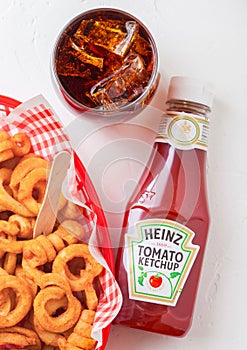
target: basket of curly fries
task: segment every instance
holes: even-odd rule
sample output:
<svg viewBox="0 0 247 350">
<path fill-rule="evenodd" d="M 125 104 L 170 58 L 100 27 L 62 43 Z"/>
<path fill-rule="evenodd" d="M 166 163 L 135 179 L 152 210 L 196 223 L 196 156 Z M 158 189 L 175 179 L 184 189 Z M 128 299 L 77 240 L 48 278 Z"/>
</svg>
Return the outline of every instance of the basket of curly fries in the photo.
<svg viewBox="0 0 247 350">
<path fill-rule="evenodd" d="M 51 232 L 34 236 L 34 228 L 46 191 L 50 167 L 55 154 L 64 150 L 74 154 L 62 125 L 46 100 L 41 95 L 22 104 L 9 98 L 0 95 L 0 349 L 65 350 L 85 350 L 104 349 L 106 344 L 111 323 L 121 307 L 121 294 L 113 274 L 113 259 L 103 213 L 95 213 L 94 201 L 90 201 L 90 193 L 86 193 L 88 199 L 83 204 L 81 199 L 85 177 L 85 169 L 78 158 L 70 165 L 74 170 L 75 177 L 68 180 L 72 188 L 70 198 L 60 194 L 56 221 Z M 101 219 L 101 230 L 96 228 Z M 92 183 L 90 190 L 94 191 Z"/>
</svg>

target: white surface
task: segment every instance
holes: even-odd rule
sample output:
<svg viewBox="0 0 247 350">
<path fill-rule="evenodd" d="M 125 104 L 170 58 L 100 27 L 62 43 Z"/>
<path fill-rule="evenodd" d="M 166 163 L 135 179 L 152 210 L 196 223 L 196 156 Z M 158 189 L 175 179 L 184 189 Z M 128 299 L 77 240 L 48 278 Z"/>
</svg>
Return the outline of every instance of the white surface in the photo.
<svg viewBox="0 0 247 350">
<path fill-rule="evenodd" d="M 161 83 L 153 104 L 163 110 L 169 80 L 172 75 L 187 75 L 207 80 L 215 86 L 215 92 L 208 158 L 208 183 L 211 214 L 211 225 L 205 260 L 195 310 L 192 328 L 185 338 L 178 339 L 117 327 L 112 328 L 107 350 L 151 349 L 162 350 L 217 350 L 246 349 L 246 315 L 247 311 L 246 288 L 247 204 L 247 181 L 246 142 L 247 119 L 246 110 L 247 88 L 247 49 L 246 45 L 247 29 L 247 0 L 210 0 L 206 1 L 190 0 L 121 0 L 117 1 L 77 0 L 0 0 L 0 93 L 21 100 L 26 100 L 35 95 L 42 93 L 49 101 L 64 123 L 68 124 L 73 118 L 72 113 L 61 101 L 55 91 L 50 77 L 50 57 L 54 41 L 59 31 L 70 18 L 82 11 L 95 7 L 118 7 L 133 14 L 145 23 L 152 33 L 156 41 L 160 56 Z M 147 133 L 145 141 L 135 133 L 135 129 L 123 126 L 114 126 L 115 134 L 111 128 L 102 129 L 100 124 L 83 118 L 81 132 L 85 142 L 84 152 L 85 162 L 90 162 L 95 152 L 94 143 L 102 144 L 112 142 L 112 135 L 121 135 L 128 138 L 132 130 L 139 143 L 146 146 L 152 137 Z M 106 177 L 110 168 L 95 168 L 98 173 L 103 169 Z M 136 161 L 130 146 L 126 152 Z M 126 181 L 126 178 L 116 177 L 114 181 Z M 136 121 L 138 131 L 142 127 Z M 111 173 L 112 177 L 115 170 L 113 166 Z M 116 202 L 120 202 L 117 194 Z"/>
</svg>

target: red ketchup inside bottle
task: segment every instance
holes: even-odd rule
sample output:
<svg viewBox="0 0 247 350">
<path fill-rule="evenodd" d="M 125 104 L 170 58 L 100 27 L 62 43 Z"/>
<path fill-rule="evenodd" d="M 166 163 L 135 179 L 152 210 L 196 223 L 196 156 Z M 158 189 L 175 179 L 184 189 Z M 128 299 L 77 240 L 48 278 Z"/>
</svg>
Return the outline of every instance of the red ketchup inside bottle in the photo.
<svg viewBox="0 0 247 350">
<path fill-rule="evenodd" d="M 117 257 L 116 268 L 117 279 L 123 295 L 123 305 L 114 323 L 144 330 L 174 336 L 183 336 L 190 329 L 206 243 L 209 226 L 209 219 L 205 167 L 206 169 L 207 141 L 209 124 L 208 115 L 212 99 L 212 95 L 201 82 L 190 78 L 180 77 L 173 77 L 170 83 L 167 102 L 168 108 L 161 121 L 159 130 L 149 163 L 149 172 L 143 181 L 142 189 L 133 195 L 126 212 L 123 225 L 123 231 Z"/>
</svg>

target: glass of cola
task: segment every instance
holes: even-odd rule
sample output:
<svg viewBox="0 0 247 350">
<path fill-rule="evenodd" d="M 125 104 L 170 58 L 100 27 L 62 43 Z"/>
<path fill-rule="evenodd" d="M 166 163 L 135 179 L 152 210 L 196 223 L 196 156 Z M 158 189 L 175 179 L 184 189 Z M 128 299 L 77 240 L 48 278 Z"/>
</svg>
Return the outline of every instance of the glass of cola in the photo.
<svg viewBox="0 0 247 350">
<path fill-rule="evenodd" d="M 157 88 L 159 78 L 158 69 L 158 54 L 156 45 L 150 32 L 137 18 L 121 10 L 103 8 L 90 10 L 79 15 L 68 23 L 58 36 L 52 58 L 52 69 L 57 87 L 69 104 L 79 110 L 100 113 L 105 116 L 118 112 L 130 112 L 139 110 L 149 103 Z"/>
</svg>

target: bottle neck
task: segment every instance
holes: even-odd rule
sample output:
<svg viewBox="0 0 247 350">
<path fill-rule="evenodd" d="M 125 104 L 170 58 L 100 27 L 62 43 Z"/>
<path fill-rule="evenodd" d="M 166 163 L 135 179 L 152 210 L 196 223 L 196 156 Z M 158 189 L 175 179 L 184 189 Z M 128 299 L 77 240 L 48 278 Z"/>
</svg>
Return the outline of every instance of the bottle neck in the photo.
<svg viewBox="0 0 247 350">
<path fill-rule="evenodd" d="M 201 116 L 207 118 L 207 114 L 210 112 L 210 108 L 208 106 L 198 103 L 190 101 L 182 100 L 168 100 L 167 103 L 167 107 L 168 105 L 167 111 L 172 112 L 170 111 L 178 112 L 182 112 L 196 115 Z"/>
<path fill-rule="evenodd" d="M 159 128 L 155 142 L 155 148 L 158 148 L 161 154 L 165 151 L 166 147 L 172 146 L 178 150 L 188 152 L 191 150 L 207 150 L 207 146 L 209 126 L 209 122 L 207 114 L 211 111 L 208 106 L 199 103 L 183 100 L 167 100 L 167 109 L 161 119 Z"/>
</svg>

